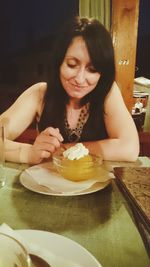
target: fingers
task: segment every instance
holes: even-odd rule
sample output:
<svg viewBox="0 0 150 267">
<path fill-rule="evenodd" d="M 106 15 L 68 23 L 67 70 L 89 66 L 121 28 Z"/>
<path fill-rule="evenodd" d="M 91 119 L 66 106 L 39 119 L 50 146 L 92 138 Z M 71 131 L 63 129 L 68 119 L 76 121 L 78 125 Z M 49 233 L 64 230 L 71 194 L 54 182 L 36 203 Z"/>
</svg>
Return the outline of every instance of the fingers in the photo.
<svg viewBox="0 0 150 267">
<path fill-rule="evenodd" d="M 61 134 L 60 133 L 59 129 L 57 128 L 50 127 L 46 128 L 43 132 L 44 133 L 47 135 L 49 135 L 57 138 L 59 142 L 62 142 L 63 140 L 63 138 Z"/>
<path fill-rule="evenodd" d="M 41 133 L 37 139 L 42 145 L 45 149 L 51 152 L 54 152 L 55 149 L 60 147 L 61 143 L 63 140 L 63 138 L 58 128 L 49 127 L 47 128 L 42 132 Z"/>
<path fill-rule="evenodd" d="M 35 154 L 37 155 L 35 157 L 37 160 L 39 164 L 42 160 L 43 159 L 49 158 L 51 155 L 51 154 L 55 152 L 55 150 L 61 146 L 61 142 L 63 141 L 63 138 L 61 134 L 60 133 L 59 129 L 57 128 L 48 127 L 38 135 L 33 145 L 33 149 Z"/>
<path fill-rule="evenodd" d="M 46 159 L 50 157 L 51 155 L 51 153 L 50 152 L 36 149 L 33 145 L 30 151 L 29 158 L 29 163 L 32 164 L 37 164 L 41 163 L 43 159 Z"/>
<path fill-rule="evenodd" d="M 56 137 L 50 136 L 48 136 L 44 134 L 40 134 L 36 139 L 35 143 L 33 143 L 37 145 L 39 149 L 42 149 L 53 152 L 54 149 L 55 151 L 55 148 L 59 148 L 61 143 L 59 141 Z"/>
<path fill-rule="evenodd" d="M 50 157 L 51 155 L 51 153 L 46 151 L 42 151 L 41 155 L 41 159 L 45 159 Z"/>
</svg>

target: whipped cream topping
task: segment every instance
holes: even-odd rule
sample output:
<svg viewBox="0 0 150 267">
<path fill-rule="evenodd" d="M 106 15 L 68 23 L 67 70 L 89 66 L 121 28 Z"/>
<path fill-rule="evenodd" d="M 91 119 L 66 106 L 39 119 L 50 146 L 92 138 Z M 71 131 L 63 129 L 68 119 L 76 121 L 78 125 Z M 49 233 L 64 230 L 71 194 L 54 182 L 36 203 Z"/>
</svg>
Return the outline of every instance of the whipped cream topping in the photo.
<svg viewBox="0 0 150 267">
<path fill-rule="evenodd" d="M 68 159 L 71 160 L 79 159 L 89 154 L 89 150 L 81 143 L 77 143 L 77 144 L 69 148 L 63 152 L 63 156 Z"/>
</svg>

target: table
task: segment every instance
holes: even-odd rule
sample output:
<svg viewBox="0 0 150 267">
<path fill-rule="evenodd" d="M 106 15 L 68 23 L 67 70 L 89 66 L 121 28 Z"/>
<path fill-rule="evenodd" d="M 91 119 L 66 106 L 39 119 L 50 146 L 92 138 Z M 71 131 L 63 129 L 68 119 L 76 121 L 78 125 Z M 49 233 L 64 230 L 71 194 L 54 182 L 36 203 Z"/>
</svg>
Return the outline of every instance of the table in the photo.
<svg viewBox="0 0 150 267">
<path fill-rule="evenodd" d="M 92 253 L 99 261 L 103 267 L 150 267 L 150 260 L 147 253 L 140 235 L 135 225 L 130 208 L 114 181 L 108 186 L 102 190 L 88 195 L 68 197 L 48 196 L 32 192 L 23 187 L 19 181 L 19 174 L 28 166 L 23 164 L 6 163 L 7 185 L 0 190 L 0 224 L 4 223 L 4 222 L 14 229 L 36 229 L 50 231 L 65 236 L 74 240 L 79 243 Z M 111 168 L 119 165 L 124 166 L 136 165 L 145 166 L 150 166 L 150 160 L 146 158 L 139 158 L 136 163 L 113 163 L 105 162 Z"/>
</svg>

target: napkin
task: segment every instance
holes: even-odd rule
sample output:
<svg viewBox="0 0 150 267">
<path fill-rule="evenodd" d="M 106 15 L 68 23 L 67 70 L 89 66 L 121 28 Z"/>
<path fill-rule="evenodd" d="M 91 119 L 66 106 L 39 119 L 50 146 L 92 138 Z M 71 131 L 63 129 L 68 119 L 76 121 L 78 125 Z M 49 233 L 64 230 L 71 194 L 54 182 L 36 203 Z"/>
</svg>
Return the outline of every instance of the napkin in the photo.
<svg viewBox="0 0 150 267">
<path fill-rule="evenodd" d="M 100 172 L 97 177 L 90 179 L 82 181 L 75 182 L 64 178 L 55 171 L 54 167 L 52 162 L 47 162 L 41 164 L 35 165 L 27 169 L 26 170 L 26 171 L 32 178 L 37 184 L 45 186 L 54 191 L 60 193 L 71 194 L 80 192 L 89 188 L 94 184 L 98 182 L 104 183 L 114 178 L 114 174 L 103 168 L 101 168 Z"/>
<path fill-rule="evenodd" d="M 80 264 L 72 262 L 72 261 L 65 259 L 64 259 L 58 255 L 56 255 L 48 250 L 45 250 L 36 244 L 31 243 L 31 242 L 29 243 L 25 240 L 23 238 L 19 233 L 15 231 L 6 224 L 4 222 L 0 227 L 0 232 L 3 233 L 7 234 L 13 237 L 17 240 L 25 247 L 28 252 L 36 255 L 39 256 L 44 259 L 53 267 L 82 267 Z"/>
</svg>

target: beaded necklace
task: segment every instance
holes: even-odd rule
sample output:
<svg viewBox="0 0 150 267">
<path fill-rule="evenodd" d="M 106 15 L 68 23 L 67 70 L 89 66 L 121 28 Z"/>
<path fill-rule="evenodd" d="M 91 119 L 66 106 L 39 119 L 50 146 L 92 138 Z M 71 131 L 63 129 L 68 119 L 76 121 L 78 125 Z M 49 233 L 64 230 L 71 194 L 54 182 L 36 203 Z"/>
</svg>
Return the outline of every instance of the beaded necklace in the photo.
<svg viewBox="0 0 150 267">
<path fill-rule="evenodd" d="M 81 136 L 83 129 L 84 126 L 89 116 L 89 111 L 90 103 L 88 103 L 82 107 L 78 120 L 77 124 L 75 128 L 71 129 L 68 122 L 66 114 L 65 113 L 64 120 L 64 129 L 70 143 L 71 142 L 78 142 Z"/>
</svg>

